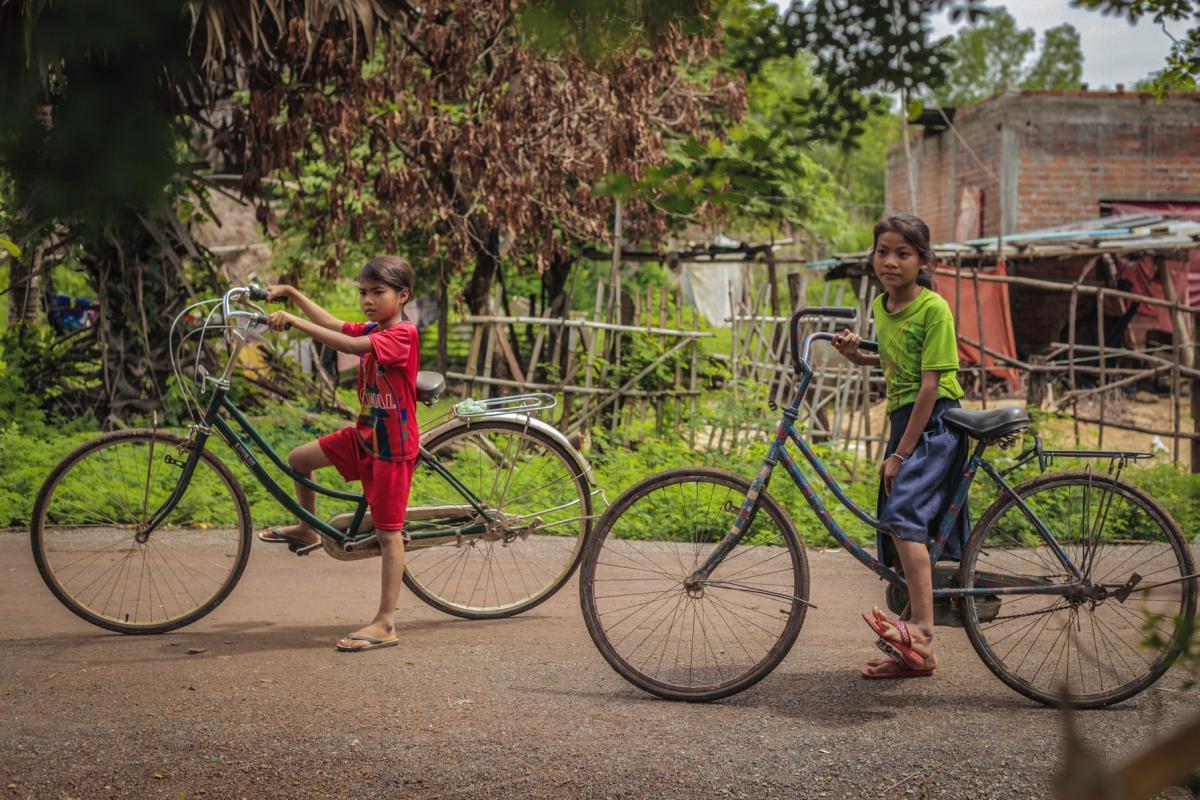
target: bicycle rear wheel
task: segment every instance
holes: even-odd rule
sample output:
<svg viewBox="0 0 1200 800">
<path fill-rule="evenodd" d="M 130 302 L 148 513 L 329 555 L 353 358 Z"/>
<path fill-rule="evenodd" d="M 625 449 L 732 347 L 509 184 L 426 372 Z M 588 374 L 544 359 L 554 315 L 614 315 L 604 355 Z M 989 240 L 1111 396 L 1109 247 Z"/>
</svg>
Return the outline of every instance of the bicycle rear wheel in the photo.
<svg viewBox="0 0 1200 800">
<path fill-rule="evenodd" d="M 420 599 L 440 610 L 467 619 L 505 618 L 529 610 L 553 595 L 570 577 L 579 562 L 584 540 L 592 524 L 592 500 L 588 478 L 565 446 L 549 434 L 516 421 L 486 420 L 448 429 L 422 446 L 482 504 L 495 520 L 484 534 L 430 547 L 415 539 L 407 555 L 405 583 Z M 482 522 L 465 497 L 421 459 L 414 476 L 410 494 L 414 505 L 460 509 L 460 517 L 406 522 L 406 529 L 415 536 L 419 530 Z M 410 517 L 421 514 L 412 508 Z"/>
<path fill-rule="evenodd" d="M 248 560 L 251 528 L 250 512 L 241 488 L 229 470 L 209 451 L 203 452 L 180 501 L 142 544 L 136 536 L 148 517 L 158 510 L 179 484 L 188 440 L 163 431 L 129 430 L 104 435 L 73 450 L 50 473 L 36 498 L 31 521 L 31 546 L 38 570 L 51 592 L 76 615 L 100 627 L 127 634 L 163 633 L 194 622 L 214 609 L 236 585 Z"/>
<path fill-rule="evenodd" d="M 1015 487 L 1022 501 L 1046 525 L 1061 548 L 1083 574 L 1082 581 L 1073 577 L 1038 533 L 1015 499 L 1005 494 L 987 510 L 968 540 L 958 578 L 963 587 L 994 587 L 1015 592 L 960 599 L 964 627 L 974 648 L 991 671 L 1014 690 L 1040 703 L 1055 705 L 1064 689 L 1079 708 L 1101 708 L 1132 697 L 1159 680 L 1181 651 L 1184 634 L 1194 622 L 1197 594 L 1193 556 L 1175 521 L 1154 499 L 1136 487 L 1108 476 L 1081 471 L 1040 476 Z M 1018 587 L 1077 584 L 1081 590 L 1073 595 L 1020 593 Z M 1105 597 L 1092 593 L 1093 586 L 1106 586 Z M 1122 598 L 1120 586 L 1132 587 Z"/>
<path fill-rule="evenodd" d="M 623 494 L 602 517 L 584 552 L 580 584 L 581 603 L 588 631 L 603 656 L 618 673 L 643 690 L 668 700 L 711 701 L 743 691 L 770 673 L 790 650 L 804 620 L 809 584 L 806 556 L 791 521 L 776 501 L 763 490 L 742 542 L 716 567 L 706 585 L 687 587 L 684 581 L 731 529 L 751 484 L 739 476 L 710 468 L 688 468 L 666 471 L 637 483 Z"/>
</svg>

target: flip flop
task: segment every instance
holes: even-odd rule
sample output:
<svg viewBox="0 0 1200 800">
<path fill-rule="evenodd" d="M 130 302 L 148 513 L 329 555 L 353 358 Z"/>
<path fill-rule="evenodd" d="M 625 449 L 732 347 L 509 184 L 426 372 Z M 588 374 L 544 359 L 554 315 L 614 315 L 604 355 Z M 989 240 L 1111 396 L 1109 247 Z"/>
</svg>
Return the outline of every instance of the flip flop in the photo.
<svg viewBox="0 0 1200 800">
<path fill-rule="evenodd" d="M 385 640 L 381 640 L 371 637 L 363 635 L 351 635 L 344 638 L 351 640 L 368 642 L 367 646 L 359 647 L 348 647 L 338 644 L 335 649 L 340 652 L 361 652 L 395 646 L 399 644 L 399 639 Z"/>
<path fill-rule="evenodd" d="M 270 544 L 293 544 L 302 546 L 310 543 L 300 539 L 284 532 L 278 528 L 271 527 L 263 531 L 258 532 L 257 537 L 260 541 Z"/>
<path fill-rule="evenodd" d="M 261 541 L 268 544 L 286 544 L 292 552 L 302 556 L 320 547 L 322 542 L 308 542 L 288 534 L 277 528 L 271 528 L 257 533 L 257 538 Z"/>
<path fill-rule="evenodd" d="M 907 678 L 930 677 L 934 673 L 935 669 L 912 669 L 906 666 L 903 661 L 893 656 L 890 660 L 899 668 L 886 671 L 877 671 L 867 667 L 862 668 L 860 672 L 863 679 L 872 680 L 882 680 Z"/>
<path fill-rule="evenodd" d="M 875 619 L 873 615 L 863 611 L 862 616 L 868 625 L 879 637 L 875 645 L 885 653 L 899 659 L 911 670 L 923 670 L 925 666 L 924 657 L 912 648 L 912 638 L 907 623 L 903 620 L 886 620 L 882 621 Z M 895 641 L 887 637 L 889 626 L 901 635 L 901 641 Z"/>
</svg>

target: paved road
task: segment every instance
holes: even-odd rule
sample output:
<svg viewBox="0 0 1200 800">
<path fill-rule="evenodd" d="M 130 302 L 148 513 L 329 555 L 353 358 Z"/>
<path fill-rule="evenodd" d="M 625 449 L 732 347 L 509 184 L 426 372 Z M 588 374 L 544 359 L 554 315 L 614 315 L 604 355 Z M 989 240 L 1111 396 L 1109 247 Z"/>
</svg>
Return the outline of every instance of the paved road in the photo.
<svg viewBox="0 0 1200 800">
<path fill-rule="evenodd" d="M 374 606 L 379 567 L 375 561 L 340 563 L 319 555 L 303 559 L 257 544 L 242 582 L 220 609 L 188 629 L 158 637 L 123 637 L 89 626 L 59 606 L 39 580 L 22 532 L 0 532 L 0 791 L 0 798 L 481 797 L 850 797 L 1027 798 L 1043 796 L 1059 749 L 1059 717 L 1007 690 L 979 663 L 961 631 L 941 628 L 943 668 L 934 679 L 867 684 L 856 676 L 861 661 L 875 652 L 857 613 L 880 599 L 880 585 L 843 553 L 810 553 L 816 604 L 788 660 L 756 688 L 715 705 L 685 705 L 652 700 L 617 677 L 594 650 L 582 623 L 575 580 L 547 604 L 520 618 L 489 622 L 452 620 L 405 594 L 399 607 L 403 647 L 360 655 L 337 654 L 331 646 Z M 1180 679 L 1169 675 L 1158 688 L 1117 708 L 1084 715 L 1089 741 L 1108 758 L 1123 755 L 1200 706 L 1200 694 L 1180 692 Z"/>
</svg>

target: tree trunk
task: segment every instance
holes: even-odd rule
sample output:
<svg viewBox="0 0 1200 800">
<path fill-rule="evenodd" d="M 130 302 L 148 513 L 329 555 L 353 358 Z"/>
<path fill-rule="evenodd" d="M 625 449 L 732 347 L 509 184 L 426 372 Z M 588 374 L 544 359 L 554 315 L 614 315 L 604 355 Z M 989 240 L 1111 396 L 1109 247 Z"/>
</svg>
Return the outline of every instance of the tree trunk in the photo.
<svg viewBox="0 0 1200 800">
<path fill-rule="evenodd" d="M 570 313 L 570 300 L 565 293 L 571 270 L 575 262 L 574 257 L 569 255 L 554 255 L 542 276 L 543 305 L 546 317 L 567 318 Z M 570 383 L 570 377 L 564 374 L 570 359 L 568 349 L 572 330 L 564 326 L 550 329 L 549 334 L 553 339 L 543 352 L 547 354 L 557 353 L 559 373 L 565 383 Z"/>
<path fill-rule="evenodd" d="M 106 427 L 119 427 L 135 417 L 166 410 L 164 398 L 172 374 L 169 331 L 176 314 L 193 298 L 182 261 L 186 246 L 177 239 L 176 230 L 165 225 L 150 231 L 157 218 L 123 213 L 120 222 L 85 247 L 83 262 L 101 305 L 97 332 L 103 355 L 100 415 Z"/>
<path fill-rule="evenodd" d="M 484 244 L 475 246 L 475 267 L 465 293 L 469 309 L 473 315 L 487 313 L 488 296 L 499 265 L 499 232 L 493 229 L 485 232 L 480 238 Z"/>
<path fill-rule="evenodd" d="M 19 257 L 9 259 L 9 293 L 8 322 L 11 327 L 22 322 L 37 325 L 39 318 L 41 288 L 43 284 L 41 272 L 44 258 L 45 248 L 41 246 L 33 246 Z"/>
</svg>

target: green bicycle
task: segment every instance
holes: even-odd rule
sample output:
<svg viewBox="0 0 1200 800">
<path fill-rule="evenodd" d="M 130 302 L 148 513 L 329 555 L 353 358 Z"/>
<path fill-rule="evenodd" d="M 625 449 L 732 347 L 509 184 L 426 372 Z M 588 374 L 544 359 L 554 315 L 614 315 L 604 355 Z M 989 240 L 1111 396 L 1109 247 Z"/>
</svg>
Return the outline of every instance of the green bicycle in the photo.
<svg viewBox="0 0 1200 800">
<path fill-rule="evenodd" d="M 186 437 L 155 428 L 110 432 L 82 445 L 64 457 L 43 482 L 31 515 L 31 544 L 37 568 L 52 593 L 75 614 L 100 627 L 127 634 L 163 633 L 195 622 L 216 608 L 234 589 L 248 562 L 253 528 L 245 492 L 229 468 L 207 447 L 214 434 L 226 443 L 279 504 L 320 531 L 322 543 L 291 550 L 302 556 L 319 547 L 338 561 L 379 556 L 379 544 L 364 497 L 302 479 L 277 455 L 227 395 L 239 355 L 267 319 L 263 311 L 232 308 L 236 301 L 265 301 L 267 292 L 253 285 L 230 289 L 221 299 L 201 301 L 182 311 L 171 328 L 173 366 L 193 422 Z M 535 607 L 563 586 L 577 567 L 592 520 L 595 489 L 589 464 L 560 432 L 531 415 L 556 403 L 550 395 L 521 395 L 482 401 L 465 401 L 421 432 L 421 448 L 410 496 L 425 504 L 409 507 L 406 520 L 408 558 L 404 582 L 421 600 L 449 614 L 474 619 L 508 617 Z M 272 477 L 254 453 L 257 448 L 279 470 L 324 496 L 354 504 L 354 510 L 324 520 L 308 513 Z M 203 367 L 206 335 L 221 332 L 229 354 L 217 378 Z M 441 374 L 421 372 L 417 382 L 417 399 L 431 406 L 446 388 Z M 174 343 L 176 327 L 199 308 L 203 322 Z M 185 375 L 180 352 L 195 337 L 196 357 Z"/>
</svg>

